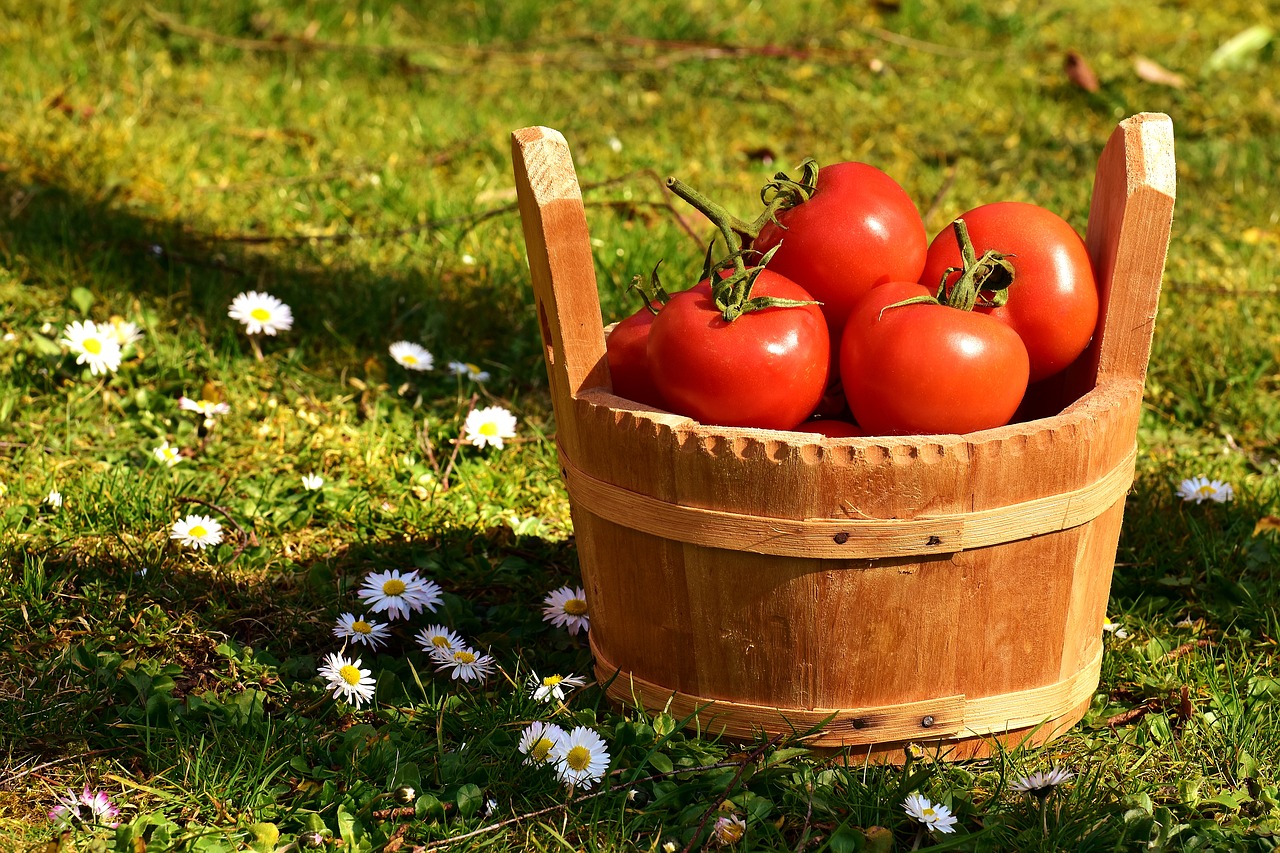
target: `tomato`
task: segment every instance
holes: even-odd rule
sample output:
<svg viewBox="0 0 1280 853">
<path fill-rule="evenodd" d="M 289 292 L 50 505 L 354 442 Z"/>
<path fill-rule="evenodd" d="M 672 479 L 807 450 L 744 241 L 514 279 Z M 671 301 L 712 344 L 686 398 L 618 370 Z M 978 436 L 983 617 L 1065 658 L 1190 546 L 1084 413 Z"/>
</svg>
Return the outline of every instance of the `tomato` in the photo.
<svg viewBox="0 0 1280 853">
<path fill-rule="evenodd" d="M 606 339 L 606 350 L 613 391 L 616 395 L 643 404 L 660 408 L 664 407 L 662 396 L 652 378 L 647 358 L 647 344 L 655 313 L 647 308 L 643 308 L 616 324 Z"/>
<path fill-rule="evenodd" d="M 850 437 L 861 437 L 867 435 L 858 425 L 851 422 L 831 419 L 808 420 L 794 428 L 795 431 L 817 434 L 835 438 Z"/>
<path fill-rule="evenodd" d="M 1008 301 L 1003 307 L 979 307 L 974 310 L 989 314 L 1017 330 L 1028 350 L 1032 383 L 1062 371 L 1086 349 L 1094 333 L 1099 309 L 1098 289 L 1086 246 L 1071 225 L 1052 212 L 1035 205 L 1017 202 L 1000 202 L 980 206 L 962 215 L 977 256 L 993 249 L 1005 255 L 1014 268 L 1013 284 L 1008 288 Z M 932 290 L 937 290 L 947 267 L 961 267 L 961 252 L 953 226 L 938 234 L 929 247 L 924 270 L 917 280 Z M 961 273 L 950 273 L 947 283 L 953 283 Z"/>
<path fill-rule="evenodd" d="M 776 214 L 777 223 L 764 224 L 751 245 L 762 254 L 778 247 L 767 268 L 796 282 L 821 303 L 833 339 L 833 350 L 838 347 L 841 332 L 854 304 L 876 284 L 892 280 L 917 281 L 925 262 L 928 239 L 916 205 L 898 183 L 880 169 L 857 161 L 826 165 L 818 170 L 814 191 L 808 199 Z"/>
<path fill-rule="evenodd" d="M 708 281 L 673 295 L 652 323 L 647 353 L 653 378 L 669 410 L 708 424 L 789 430 L 806 419 L 820 401 L 827 384 L 830 356 L 829 331 L 819 307 L 813 304 L 785 307 L 769 307 L 744 313 L 729 322 L 715 304 Z M 811 302 L 810 294 L 791 281 L 765 268 L 756 279 L 750 295 Z"/>
<path fill-rule="evenodd" d="M 841 377 L 855 419 L 868 435 L 961 434 L 1004 425 L 1012 418 L 1026 389 L 1029 370 L 1027 350 L 1015 330 L 991 316 L 937 304 L 895 305 L 906 299 L 931 296 L 932 290 L 915 282 L 891 282 L 875 287 L 858 303 L 845 328 L 840 351 Z"/>
</svg>

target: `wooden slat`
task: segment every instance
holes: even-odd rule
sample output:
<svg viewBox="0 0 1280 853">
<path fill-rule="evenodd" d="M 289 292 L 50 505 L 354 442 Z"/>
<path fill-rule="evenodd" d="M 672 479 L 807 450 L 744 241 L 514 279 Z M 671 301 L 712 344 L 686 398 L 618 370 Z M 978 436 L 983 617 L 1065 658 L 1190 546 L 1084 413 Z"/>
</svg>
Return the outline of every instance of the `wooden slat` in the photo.
<svg viewBox="0 0 1280 853">
<path fill-rule="evenodd" d="M 791 519 L 735 513 L 668 502 L 599 480 L 582 471 L 562 452 L 559 458 L 571 500 L 598 517 L 661 537 L 703 546 L 772 555 L 833 559 L 867 559 L 949 553 L 1023 539 L 1087 523 L 1124 496 L 1132 483 L 1136 450 L 1131 450 L 1119 464 L 1096 480 L 1070 492 L 1051 495 L 1003 507 L 962 513 L 902 519 L 861 518 L 821 519 Z"/>
</svg>

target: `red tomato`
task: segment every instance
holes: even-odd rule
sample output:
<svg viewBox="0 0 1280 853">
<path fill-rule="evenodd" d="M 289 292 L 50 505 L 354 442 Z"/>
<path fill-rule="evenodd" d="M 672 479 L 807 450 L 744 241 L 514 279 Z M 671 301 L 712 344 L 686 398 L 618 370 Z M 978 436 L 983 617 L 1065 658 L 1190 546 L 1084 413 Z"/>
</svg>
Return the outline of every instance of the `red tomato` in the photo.
<svg viewBox="0 0 1280 853">
<path fill-rule="evenodd" d="M 867 435 L 858 425 L 845 421 L 829 419 L 820 419 L 807 421 L 795 427 L 794 431 L 817 434 L 835 438 L 848 437 L 861 437 Z"/>
<path fill-rule="evenodd" d="M 767 267 L 797 283 L 821 302 L 835 348 L 854 303 L 875 285 L 892 280 L 917 280 L 924 265 L 928 239 L 920 214 L 908 194 L 885 172 L 864 163 L 848 162 L 823 166 L 818 172 L 815 191 L 809 199 L 776 214 L 778 224 L 766 223 L 752 244 L 761 254 L 779 246 Z"/>
<path fill-rule="evenodd" d="M 655 314 L 645 307 L 616 324 L 606 339 L 607 358 L 614 394 L 633 401 L 660 408 L 664 406 L 661 394 L 654 382 L 648 365 L 647 350 L 648 340 Z"/>
<path fill-rule="evenodd" d="M 728 323 L 714 303 L 707 281 L 672 296 L 652 324 L 647 352 L 652 376 L 670 410 L 708 424 L 790 429 L 806 419 L 821 399 L 827 383 L 830 354 L 829 333 L 819 306 L 771 307 L 745 313 Z M 789 280 L 765 268 L 756 280 L 751 295 L 811 302 L 811 295 Z"/>
<path fill-rule="evenodd" d="M 961 434 L 1008 424 L 1025 392 L 1029 367 L 1026 347 L 1010 327 L 986 315 L 935 304 L 916 304 L 887 308 L 906 299 L 931 296 L 933 291 L 915 282 L 891 282 L 876 287 L 859 302 L 845 327 L 840 356 L 842 380 L 855 419 L 868 435 Z"/>
<path fill-rule="evenodd" d="M 981 206 L 962 215 L 977 255 L 991 249 L 1005 254 L 1015 269 L 1013 283 L 1008 289 L 1008 302 L 999 308 L 981 307 L 974 309 L 992 315 L 1013 328 L 1022 338 L 1030 357 L 1030 379 L 1033 383 L 1063 370 L 1085 350 L 1094 334 L 1099 308 L 1098 291 L 1088 252 L 1081 238 L 1065 220 L 1044 208 L 1021 202 L 1000 202 Z M 918 280 L 932 291 L 936 290 L 947 267 L 961 267 L 961 254 L 954 229 L 950 226 L 936 236 L 929 248 L 926 264 Z M 953 272 L 947 279 L 952 284 L 960 275 Z"/>
</svg>

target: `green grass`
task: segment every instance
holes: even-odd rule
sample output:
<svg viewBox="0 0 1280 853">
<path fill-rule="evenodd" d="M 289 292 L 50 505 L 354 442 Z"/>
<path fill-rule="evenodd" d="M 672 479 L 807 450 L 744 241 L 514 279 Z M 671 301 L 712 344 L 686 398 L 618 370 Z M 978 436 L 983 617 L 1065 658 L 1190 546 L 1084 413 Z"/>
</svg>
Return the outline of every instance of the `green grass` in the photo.
<svg viewBox="0 0 1280 853">
<path fill-rule="evenodd" d="M 1280 142 L 1272 43 L 1234 69 L 1203 70 L 1215 48 L 1266 14 L 1244 1 L 1165 3 L 1141 11 L 1099 2 L 1023 4 L 605 3 L 311 4 L 272 0 L 141 5 L 104 2 L 5 4 L 0 29 L 0 502 L 0 849 L 235 851 L 282 849 L 320 830 L 327 850 L 411 851 L 509 820 L 450 849 L 697 850 L 723 808 L 748 820 L 742 848 L 813 851 L 902 850 L 941 842 L 972 850 L 1268 850 L 1280 828 L 1279 541 L 1254 525 L 1280 512 L 1280 206 L 1272 185 Z M 626 283 L 662 259 L 669 283 L 698 269 L 702 251 L 673 217 L 656 176 L 676 174 L 745 211 L 764 178 L 805 158 L 869 160 L 895 176 L 922 207 L 931 236 L 964 209 L 999 198 L 1035 201 L 1084 228 L 1094 160 L 1117 120 L 1142 109 L 1170 113 L 1177 138 L 1179 197 L 1110 612 L 1129 635 L 1108 637 L 1101 684 L 1085 722 L 1049 746 L 958 766 L 923 758 L 900 770 L 698 737 L 667 715 L 611 707 L 595 685 L 573 694 L 557 721 L 595 727 L 608 741 L 615 771 L 600 795 L 573 801 L 550 774 L 523 767 L 516 745 L 523 726 L 550 713 L 518 688 L 530 672 L 589 673 L 586 643 L 540 620 L 542 596 L 579 578 L 511 180 L 509 131 L 532 123 L 557 127 L 570 139 L 587 204 L 606 321 L 630 311 Z M 378 673 L 377 705 L 357 712 L 328 700 L 314 674 L 365 572 L 413 566 L 445 587 L 439 619 L 494 654 L 504 670 L 479 687 L 435 676 L 407 632 L 364 662 Z M 118 315 L 145 328 L 137 354 L 105 381 L 85 374 L 53 344 L 68 321 Z M 296 325 L 255 356 L 225 308 L 237 292 L 266 289 L 293 307 Z M 122 827 L 59 834 L 46 817 L 61 792 L 88 784 L 122 805 Z M 207 552 L 180 551 L 167 541 L 171 522 L 212 505 L 254 535 Z M 452 446 L 472 403 L 506 405 L 520 417 L 519 438 L 502 452 Z M 920 838 L 899 804 L 912 789 L 949 804 L 960 819 L 958 835 Z M 1079 775 L 1042 804 L 1007 790 L 1010 778 L 1059 763 Z M 1180 479 L 1202 474 L 1232 482 L 1237 498 L 1227 505 L 1184 505 L 1173 493 Z M 208 389 L 233 407 L 207 435 L 176 400 Z M 411 375 L 387 359 L 387 344 L 418 339 L 436 355 L 437 371 Z M 1068 49 L 1081 50 L 1103 82 L 1097 94 L 1076 89 L 1061 70 Z M 1185 76 L 1182 90 L 1145 82 L 1132 71 L 1139 54 Z M 162 438 L 199 454 L 170 470 L 149 457 Z M 453 359 L 479 363 L 493 378 L 478 386 L 439 369 Z M 401 785 L 414 787 L 411 818 L 389 812 Z M 1146 704 L 1150 712 L 1111 728 L 1105 721 Z M 299 486 L 311 471 L 327 478 L 321 494 Z M 66 499 L 58 512 L 40 506 L 52 487 Z"/>
</svg>

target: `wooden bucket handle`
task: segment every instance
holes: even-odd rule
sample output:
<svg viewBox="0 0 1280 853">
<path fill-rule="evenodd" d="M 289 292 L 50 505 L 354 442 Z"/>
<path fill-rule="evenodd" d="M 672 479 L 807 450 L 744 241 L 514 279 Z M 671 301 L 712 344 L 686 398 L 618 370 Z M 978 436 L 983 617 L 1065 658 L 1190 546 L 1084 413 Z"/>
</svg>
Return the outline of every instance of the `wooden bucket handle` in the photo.
<svg viewBox="0 0 1280 853">
<path fill-rule="evenodd" d="M 1145 380 L 1173 214 L 1176 178 L 1172 121 L 1162 113 L 1140 113 L 1122 121 L 1109 139 L 1099 159 L 1095 175 L 1086 241 L 1100 289 L 1100 309 L 1092 346 L 1075 369 L 1074 383 L 1078 394 L 1115 379 Z"/>
<path fill-rule="evenodd" d="M 1100 308 L 1094 340 L 1084 359 L 1072 368 L 1069 382 L 1079 394 L 1113 379 L 1144 380 L 1149 356 L 1174 205 L 1175 179 L 1172 122 L 1164 113 L 1140 113 L 1122 121 L 1111 136 L 1097 163 L 1086 241 L 1100 286 Z M 592 254 L 581 192 L 567 142 L 560 132 L 541 126 L 514 131 L 512 139 L 516 188 L 554 406 L 560 417 L 557 437 L 575 459 L 576 429 L 564 415 L 572 410 L 572 399 L 589 387 L 609 387 L 604 334 Z"/>
</svg>

